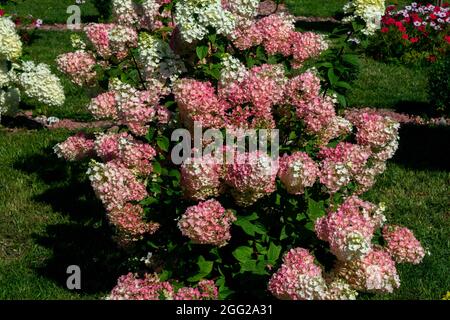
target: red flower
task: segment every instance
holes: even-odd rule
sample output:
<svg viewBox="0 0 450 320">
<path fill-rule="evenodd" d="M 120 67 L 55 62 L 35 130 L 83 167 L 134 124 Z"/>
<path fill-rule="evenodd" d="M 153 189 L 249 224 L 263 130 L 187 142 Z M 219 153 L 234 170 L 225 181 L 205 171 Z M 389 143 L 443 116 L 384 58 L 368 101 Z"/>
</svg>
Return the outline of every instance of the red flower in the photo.
<svg viewBox="0 0 450 320">
<path fill-rule="evenodd" d="M 418 30 L 422 32 L 425 32 L 426 31 L 426 27 L 422 25 L 416 28 L 418 29 Z"/>
<path fill-rule="evenodd" d="M 449 35 L 445 35 L 444 38 L 446 42 L 450 44 L 450 36 Z"/>
<path fill-rule="evenodd" d="M 416 43 L 420 40 L 416 37 L 414 37 L 410 39 L 410 42 L 412 43 Z"/>
<path fill-rule="evenodd" d="M 430 19 L 435 20 L 437 19 L 437 16 L 433 14 L 431 14 L 429 15 Z"/>
<path fill-rule="evenodd" d="M 388 25 L 392 25 L 396 23 L 395 19 L 393 18 L 389 18 L 388 20 L 387 18 L 386 24 Z"/>
<path fill-rule="evenodd" d="M 384 26 L 381 30 L 382 33 L 386 33 L 389 32 L 389 28 L 385 27 Z"/>
<path fill-rule="evenodd" d="M 0 17 L 2 17 L 5 13 L 6 12 L 2 9 L 0 9 Z"/>
<path fill-rule="evenodd" d="M 404 33 L 402 36 L 402 39 L 408 40 L 409 38 L 408 34 Z"/>
<path fill-rule="evenodd" d="M 434 55 L 430 55 L 426 58 L 431 62 L 436 62 L 437 61 L 437 57 Z"/>
</svg>

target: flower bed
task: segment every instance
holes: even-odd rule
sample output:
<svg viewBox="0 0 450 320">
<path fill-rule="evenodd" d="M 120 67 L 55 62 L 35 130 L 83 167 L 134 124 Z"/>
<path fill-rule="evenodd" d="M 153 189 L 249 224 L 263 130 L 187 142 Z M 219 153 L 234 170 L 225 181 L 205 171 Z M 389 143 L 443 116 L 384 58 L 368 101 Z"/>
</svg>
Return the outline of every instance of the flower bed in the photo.
<svg viewBox="0 0 450 320">
<path fill-rule="evenodd" d="M 373 52 L 381 58 L 386 59 L 399 59 L 404 62 L 411 63 L 426 61 L 433 62 L 440 57 L 446 55 L 450 47 L 450 8 L 448 3 L 444 3 L 441 7 L 430 4 L 422 4 L 414 2 L 402 9 L 392 6 L 387 7 L 386 12 L 381 21 L 382 25 L 380 30 L 373 44 Z"/>
</svg>

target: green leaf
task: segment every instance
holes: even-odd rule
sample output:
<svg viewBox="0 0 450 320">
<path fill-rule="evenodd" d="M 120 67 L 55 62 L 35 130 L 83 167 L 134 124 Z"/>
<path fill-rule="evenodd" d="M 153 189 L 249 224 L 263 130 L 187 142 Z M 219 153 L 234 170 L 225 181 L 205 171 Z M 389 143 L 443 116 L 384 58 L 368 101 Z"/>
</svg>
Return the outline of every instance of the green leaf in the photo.
<svg viewBox="0 0 450 320">
<path fill-rule="evenodd" d="M 350 84 L 346 82 L 340 81 L 338 81 L 335 85 L 335 86 L 343 88 L 348 89 L 350 90 L 351 88 Z"/>
<path fill-rule="evenodd" d="M 144 206 L 148 206 L 153 204 L 158 203 L 158 199 L 157 199 L 153 197 L 148 197 L 144 199 L 145 200 L 140 201 L 140 204 Z"/>
<path fill-rule="evenodd" d="M 229 296 L 235 292 L 224 285 L 219 287 L 219 298 L 222 300 L 226 299 Z"/>
<path fill-rule="evenodd" d="M 162 168 L 159 162 L 155 161 L 152 163 L 153 171 L 153 172 L 159 175 L 162 173 Z"/>
<path fill-rule="evenodd" d="M 326 212 L 325 211 L 324 202 L 322 201 L 317 202 L 311 198 L 309 198 L 308 201 L 308 205 L 307 214 L 310 219 L 314 222 L 319 218 L 323 217 L 324 216 Z"/>
<path fill-rule="evenodd" d="M 314 222 L 307 222 L 309 223 L 305 224 L 305 227 L 306 229 L 314 232 L 315 230 L 314 226 L 315 226 Z"/>
<path fill-rule="evenodd" d="M 340 81 L 339 80 L 339 79 L 335 73 L 334 69 L 332 68 L 331 67 L 328 71 L 328 78 L 331 84 L 332 85 L 334 86 L 336 82 Z"/>
<path fill-rule="evenodd" d="M 214 262 L 205 260 L 203 256 L 200 256 L 198 260 L 197 264 L 199 268 L 199 271 L 195 276 L 188 278 L 189 283 L 190 282 L 196 282 L 204 278 L 211 273 L 211 272 L 213 268 Z"/>
<path fill-rule="evenodd" d="M 181 178 L 181 175 L 179 170 L 175 169 L 171 169 L 169 173 L 169 176 L 174 177 L 178 182 Z"/>
<path fill-rule="evenodd" d="M 254 273 L 256 271 L 257 267 L 256 265 L 257 261 L 255 260 L 248 260 L 244 262 L 241 262 L 241 268 L 240 272 L 242 273 L 246 272 L 250 272 Z"/>
<path fill-rule="evenodd" d="M 275 263 L 278 259 L 281 252 L 282 247 L 280 246 L 275 245 L 273 242 L 271 242 L 267 253 L 267 257 L 269 261 L 270 262 Z"/>
<path fill-rule="evenodd" d="M 208 53 L 209 50 L 207 46 L 198 46 L 196 49 L 197 57 L 200 59 L 198 60 L 202 60 L 207 57 Z"/>
<path fill-rule="evenodd" d="M 213 34 L 208 36 L 209 41 L 213 44 L 216 42 L 217 36 L 216 34 Z"/>
<path fill-rule="evenodd" d="M 238 219 L 233 223 L 236 225 L 242 228 L 245 233 L 251 236 L 255 236 L 256 233 L 261 234 L 265 234 L 266 230 L 265 230 L 264 226 L 259 223 L 253 223 L 250 221 L 256 220 L 258 217 L 256 213 L 254 213 L 250 216 L 238 216 Z"/>
<path fill-rule="evenodd" d="M 156 131 L 156 129 L 154 128 L 150 128 L 146 136 L 146 138 L 148 142 L 152 142 L 154 135 Z"/>
<path fill-rule="evenodd" d="M 253 253 L 253 249 L 249 247 L 243 246 L 241 246 L 234 250 L 232 254 L 239 262 L 244 263 L 250 260 Z"/>
<path fill-rule="evenodd" d="M 258 252 L 259 253 L 264 255 L 267 254 L 267 248 L 258 243 L 254 244 L 256 245 L 256 248 Z"/>
<path fill-rule="evenodd" d="M 170 142 L 168 138 L 164 136 L 159 136 L 157 139 L 157 144 L 162 151 L 168 152 L 169 148 Z"/>
<path fill-rule="evenodd" d="M 333 64 L 329 62 L 324 62 L 316 64 L 316 67 L 319 68 L 323 67 L 328 68 L 332 68 L 333 66 Z"/>
<path fill-rule="evenodd" d="M 340 105 L 344 107 L 348 106 L 347 105 L 347 100 L 345 96 L 341 94 L 337 94 L 337 99 Z"/>
<path fill-rule="evenodd" d="M 360 63 L 359 59 L 357 55 L 347 54 L 342 56 L 342 61 L 343 61 L 350 65 L 355 66 L 359 66 L 360 64 Z"/>
<path fill-rule="evenodd" d="M 267 60 L 263 47 L 259 46 L 258 46 L 256 50 L 256 55 L 258 59 L 262 61 L 266 61 Z"/>
<path fill-rule="evenodd" d="M 283 226 L 283 227 L 280 234 L 279 240 L 283 240 L 287 238 L 288 238 L 288 236 L 286 232 L 286 226 Z"/>
</svg>

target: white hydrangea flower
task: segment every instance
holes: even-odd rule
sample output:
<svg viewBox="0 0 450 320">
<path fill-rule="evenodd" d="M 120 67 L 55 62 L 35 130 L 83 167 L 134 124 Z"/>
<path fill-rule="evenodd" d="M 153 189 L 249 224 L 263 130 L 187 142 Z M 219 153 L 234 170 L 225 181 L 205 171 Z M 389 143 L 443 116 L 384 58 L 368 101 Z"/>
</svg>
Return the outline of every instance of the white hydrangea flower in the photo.
<svg viewBox="0 0 450 320">
<path fill-rule="evenodd" d="M 366 27 L 361 31 L 366 35 L 371 35 L 375 33 L 375 31 L 379 29 L 381 25 L 381 19 L 385 12 L 385 4 L 384 0 L 352 0 L 344 6 L 344 12 L 352 15 L 343 19 L 344 22 L 349 22 L 359 18 L 365 21 Z"/>
<path fill-rule="evenodd" d="M 221 84 L 226 84 L 231 83 L 235 81 L 242 82 L 246 77 L 248 72 L 244 64 L 240 62 L 240 60 L 227 53 L 222 59 L 222 63 L 223 67 L 221 71 L 221 75 L 220 80 Z"/>
<path fill-rule="evenodd" d="M 144 14 L 145 17 L 152 23 L 154 22 L 154 18 L 159 12 L 160 4 L 155 0 L 144 0 L 142 3 L 142 7 Z"/>
<path fill-rule="evenodd" d="M 114 16 L 117 20 L 119 24 L 122 24 L 128 26 L 132 26 L 138 22 L 138 16 L 136 12 L 136 7 L 133 0 L 112 0 L 112 11 Z"/>
<path fill-rule="evenodd" d="M 4 17 L 0 17 L 0 59 L 5 59 L 11 61 L 18 59 L 22 54 L 22 44 L 19 36 L 16 31 L 14 22 L 9 18 Z"/>
<path fill-rule="evenodd" d="M 225 9 L 231 12 L 235 15 L 238 27 L 241 28 L 249 27 L 252 23 L 255 16 L 257 17 L 260 0 L 228 0 L 226 3 Z"/>
<path fill-rule="evenodd" d="M 167 43 L 155 37 L 153 37 L 147 33 L 141 33 L 138 48 L 139 57 L 138 55 L 139 63 L 142 65 L 146 79 L 161 79 L 165 80 L 168 79 L 174 80 L 182 73 L 186 71 L 186 67 L 178 55 L 176 55 Z"/>
<path fill-rule="evenodd" d="M 52 74 L 48 65 L 42 63 L 37 65 L 33 62 L 29 61 L 22 64 L 21 72 L 15 77 L 15 81 L 24 94 L 25 94 L 31 98 L 35 99 L 42 103 L 52 106 L 60 106 L 64 103 L 65 99 L 64 91 L 59 78 Z"/>
<path fill-rule="evenodd" d="M 299 275 L 297 286 L 298 290 L 297 293 L 301 299 L 306 300 L 322 300 L 326 297 L 327 291 L 327 286 L 325 281 L 321 275 L 317 276 L 312 276 L 305 274 Z"/>
<path fill-rule="evenodd" d="M 16 88 L 9 88 L 5 90 L 0 89 L 0 119 L 2 114 L 13 114 L 18 111 L 17 110 L 20 102 L 20 93 L 18 89 Z"/>
<path fill-rule="evenodd" d="M 8 72 L 8 62 L 5 60 L 0 60 L 0 88 L 4 87 L 9 84 L 10 78 Z"/>
<path fill-rule="evenodd" d="M 348 234 L 346 238 L 346 244 L 344 247 L 345 252 L 344 255 L 347 259 L 347 260 L 351 260 L 361 258 L 365 256 L 371 249 L 371 245 L 370 240 L 366 239 L 363 235 L 356 231 L 355 231 Z"/>
<path fill-rule="evenodd" d="M 227 35 L 231 34 L 236 27 L 236 18 L 231 12 L 227 11 L 223 8 L 220 0 L 181 0 L 176 5 L 175 21 L 180 26 L 180 30 L 182 37 L 186 42 L 191 43 L 196 40 L 202 40 L 208 33 L 208 27 L 214 28 L 218 34 Z"/>
</svg>

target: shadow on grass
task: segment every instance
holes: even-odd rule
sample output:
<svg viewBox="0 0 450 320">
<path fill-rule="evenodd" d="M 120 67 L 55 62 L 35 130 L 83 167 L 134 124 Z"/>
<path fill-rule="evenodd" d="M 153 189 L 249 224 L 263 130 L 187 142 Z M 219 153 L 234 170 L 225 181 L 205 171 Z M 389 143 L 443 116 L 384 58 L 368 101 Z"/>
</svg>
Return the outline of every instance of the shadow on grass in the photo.
<svg viewBox="0 0 450 320">
<path fill-rule="evenodd" d="M 43 125 L 25 116 L 20 115 L 18 116 L 13 117 L 4 115 L 5 116 L 1 116 L 1 122 L 0 124 L 8 128 L 13 129 L 23 129 L 23 128 L 32 130 L 35 129 L 42 129 Z"/>
<path fill-rule="evenodd" d="M 406 114 L 414 116 L 419 115 L 423 117 L 437 117 L 439 116 L 433 108 L 431 104 L 426 102 L 408 101 L 401 101 L 396 104 L 393 109 L 397 112 Z"/>
<path fill-rule="evenodd" d="M 423 126 L 407 124 L 403 124 L 400 129 L 400 141 L 399 148 L 394 156 L 393 161 L 406 167 L 417 169 L 441 170 L 450 171 L 450 155 L 448 151 L 450 148 L 450 126 Z"/>
<path fill-rule="evenodd" d="M 69 265 L 78 265 L 81 269 L 81 294 L 103 294 L 111 290 L 121 272 L 120 264 L 123 260 L 123 254 L 112 240 L 110 229 L 104 215 L 104 209 L 94 194 L 86 178 L 86 164 L 68 163 L 57 158 L 50 148 L 42 154 L 23 159 L 17 162 L 16 169 L 32 174 L 37 174 L 41 180 L 47 184 L 49 188 L 32 200 L 50 205 L 54 211 L 59 213 L 65 217 L 64 221 L 46 226 L 45 232 L 33 235 L 35 243 L 52 250 L 53 254 L 36 269 L 38 273 L 54 281 L 61 287 L 66 288 L 66 282 L 68 275 L 66 271 Z"/>
<path fill-rule="evenodd" d="M 296 21 L 295 26 L 295 27 L 301 31 L 314 31 L 324 33 L 332 33 L 333 30 L 338 27 L 341 26 L 339 23 L 335 23 L 328 21 L 313 21 L 309 22 L 305 21 Z"/>
</svg>

